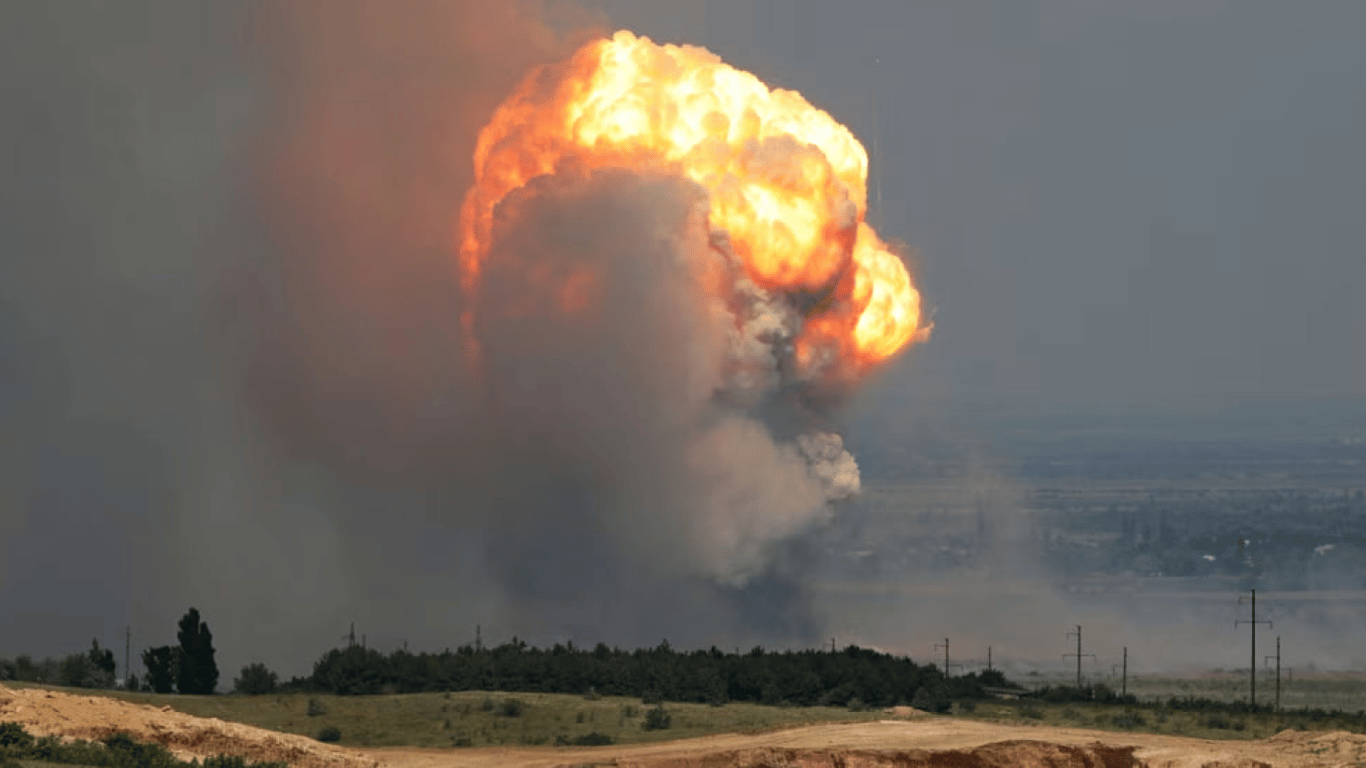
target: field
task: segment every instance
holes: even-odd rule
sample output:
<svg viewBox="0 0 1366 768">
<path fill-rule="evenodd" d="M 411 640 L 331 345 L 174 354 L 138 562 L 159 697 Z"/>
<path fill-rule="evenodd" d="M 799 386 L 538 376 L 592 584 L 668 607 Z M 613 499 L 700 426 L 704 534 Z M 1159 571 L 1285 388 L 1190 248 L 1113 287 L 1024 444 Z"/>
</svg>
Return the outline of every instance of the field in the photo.
<svg viewBox="0 0 1366 768">
<path fill-rule="evenodd" d="M 880 749 L 925 757 L 913 765 L 1093 765 L 1106 754 L 1131 752 L 1146 765 L 1268 765 L 1276 768 L 1366 765 L 1366 736 L 1366 721 L 1358 715 L 1331 717 L 1301 713 L 1238 714 L 1219 711 L 1182 711 L 1154 705 L 1126 706 L 1042 703 L 1021 699 L 955 703 L 951 714 L 929 715 L 904 708 L 894 712 L 727 704 L 722 706 L 665 703 L 672 722 L 667 729 L 644 729 L 651 708 L 637 699 L 540 694 L 477 692 L 341 697 L 309 695 L 184 697 L 69 690 L 71 697 L 29 689 L 15 713 L 26 712 L 64 730 L 120 722 L 167 744 L 200 744 L 203 731 L 184 731 L 188 727 L 238 731 L 235 750 L 272 744 L 280 731 L 304 736 L 306 768 L 347 765 L 351 768 L 462 768 L 475 765 L 548 766 L 572 762 L 613 763 L 670 768 L 704 759 L 755 766 L 805 760 L 811 765 L 844 764 Z M 336 729 L 342 751 L 311 740 L 326 729 Z M 589 733 L 612 739 L 610 746 L 572 746 Z M 125 707 L 108 699 L 149 705 L 151 709 Z M 204 717 L 266 729 L 262 731 L 198 718 Z M 77 738 L 93 738 L 109 731 L 85 731 Z M 1174 763 L 1173 756 L 1204 761 Z"/>
<path fill-rule="evenodd" d="M 561 694 L 462 692 L 350 697 L 309 694 L 201 697 L 108 691 L 97 694 L 157 707 L 167 706 L 189 715 L 226 720 L 315 738 L 327 727 L 337 728 L 340 745 L 362 747 L 403 746 L 421 747 L 554 745 L 558 739 L 571 741 L 592 733 L 605 734 L 618 744 L 666 740 L 726 732 L 742 732 L 809 723 L 869 721 L 887 717 L 882 711 L 858 711 L 826 707 L 775 707 L 733 702 L 719 707 L 702 704 L 666 703 L 671 723 L 668 729 L 644 730 L 649 707 L 636 698 L 614 697 L 591 698 Z M 93 693 L 77 689 L 53 689 L 75 694 Z M 7 683 L 15 688 L 35 686 Z"/>
</svg>

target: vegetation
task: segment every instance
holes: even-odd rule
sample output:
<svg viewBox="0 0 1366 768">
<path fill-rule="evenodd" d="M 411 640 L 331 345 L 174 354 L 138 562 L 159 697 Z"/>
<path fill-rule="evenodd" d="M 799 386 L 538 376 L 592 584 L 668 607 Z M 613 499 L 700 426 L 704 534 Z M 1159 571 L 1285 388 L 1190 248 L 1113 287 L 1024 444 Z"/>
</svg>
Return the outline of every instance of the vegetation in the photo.
<svg viewBox="0 0 1366 768">
<path fill-rule="evenodd" d="M 202 621 L 196 608 L 191 607 L 181 619 L 177 635 L 179 646 L 177 677 L 177 689 L 181 694 L 202 695 L 212 695 L 216 689 L 219 673 L 214 658 L 215 652 L 207 623 Z"/>
<path fill-rule="evenodd" d="M 106 737 L 97 742 L 85 741 L 63 742 L 55 736 L 36 738 L 26 732 L 19 723 L 0 723 L 0 766 L 13 764 L 21 766 L 20 759 L 51 763 L 114 768 L 287 768 L 283 762 L 249 762 L 239 757 L 221 755 L 207 758 L 202 763 L 177 760 L 163 745 L 137 741 L 127 734 L 117 733 Z"/>
<path fill-rule="evenodd" d="M 234 679 L 234 692 L 246 695 L 263 695 L 273 693 L 278 685 L 278 676 L 262 663 L 256 662 L 243 667 L 239 677 Z"/>
<path fill-rule="evenodd" d="M 27 655 L 20 655 L 12 659 L 0 659 L 0 680 L 15 680 L 33 682 L 49 682 L 68 687 L 89 688 L 112 688 L 115 681 L 115 661 L 112 651 L 100 647 L 97 639 L 93 640 L 90 651 L 74 653 L 58 659 L 50 657 L 37 662 Z"/>
<path fill-rule="evenodd" d="M 734 701 L 805 706 L 847 706 L 854 700 L 875 708 L 909 703 L 923 691 L 934 699 L 936 710 L 945 711 L 951 699 L 985 698 L 985 687 L 1011 687 L 998 670 L 945 678 L 937 666 L 850 645 L 842 651 L 770 652 L 758 647 L 747 653 L 725 653 L 715 648 L 680 653 L 665 642 L 654 648 L 624 651 L 599 644 L 590 651 L 568 644 L 540 650 L 516 639 L 495 648 L 466 647 L 437 654 L 396 650 L 388 655 L 356 645 L 329 651 L 315 664 L 311 677 L 292 680 L 287 689 L 345 695 L 438 691 L 488 690 L 642 697 L 649 704 L 665 701 L 719 704 Z"/>
<path fill-rule="evenodd" d="M 666 730 L 645 730 L 643 725 L 651 708 L 634 697 L 603 696 L 591 701 L 582 695 L 519 693 L 514 697 L 523 706 L 515 718 L 503 714 L 502 702 L 511 696 L 487 691 L 361 696 L 298 693 L 251 696 L 188 697 L 137 692 L 113 691 L 101 695 L 156 707 L 167 706 L 193 716 L 216 718 L 315 739 L 326 725 L 338 728 L 341 745 L 362 747 L 407 746 L 431 748 L 536 745 L 592 746 L 607 738 L 616 745 L 826 722 L 863 722 L 888 717 L 881 709 L 854 712 L 842 707 L 784 707 L 732 702 L 721 706 L 699 703 L 669 703 L 670 727 Z M 309 717 L 309 701 L 314 701 L 326 714 Z"/>
</svg>

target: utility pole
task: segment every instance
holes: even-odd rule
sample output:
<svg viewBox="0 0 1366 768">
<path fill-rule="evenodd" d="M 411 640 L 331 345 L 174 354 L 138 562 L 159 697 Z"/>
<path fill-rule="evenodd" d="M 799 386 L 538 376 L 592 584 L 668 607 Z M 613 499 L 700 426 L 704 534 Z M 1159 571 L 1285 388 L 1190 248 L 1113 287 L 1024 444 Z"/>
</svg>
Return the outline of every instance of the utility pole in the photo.
<svg viewBox="0 0 1366 768">
<path fill-rule="evenodd" d="M 1111 675 L 1117 667 L 1122 670 L 1122 688 L 1121 695 L 1123 696 L 1127 695 L 1127 646 L 1123 650 L 1123 663 L 1120 665 L 1111 664 Z"/>
<path fill-rule="evenodd" d="M 946 681 L 950 676 L 949 645 L 949 638 L 946 637 L 943 643 L 934 645 L 936 650 L 942 648 L 944 652 L 944 676 Z M 954 666 L 962 666 L 960 665 L 951 665 Z"/>
<path fill-rule="evenodd" d="M 127 686 L 127 681 L 131 678 L 130 661 L 131 635 L 131 623 L 126 628 L 125 663 L 125 672 L 124 680 L 125 689 Z"/>
<path fill-rule="evenodd" d="M 992 660 L 992 647 L 988 645 L 987 664 L 987 668 L 989 672 L 993 671 Z"/>
<path fill-rule="evenodd" d="M 1276 645 L 1276 653 L 1274 657 L 1276 661 L 1275 696 L 1274 711 L 1279 711 L 1279 705 L 1281 681 L 1280 648 L 1280 638 L 1278 635 Z M 1265 656 L 1264 663 L 1272 658 L 1272 656 Z"/>
<path fill-rule="evenodd" d="M 1249 621 L 1241 621 L 1235 620 L 1235 628 L 1241 624 L 1249 624 L 1251 635 L 1251 659 L 1250 682 L 1250 704 L 1255 710 L 1256 702 L 1256 668 L 1255 664 L 1256 656 L 1256 626 L 1260 623 L 1264 623 L 1271 627 L 1273 622 L 1267 621 L 1256 621 L 1256 593 L 1254 588 L 1251 592 L 1251 617 Z M 1243 599 L 1239 597 L 1240 605 Z"/>
<path fill-rule="evenodd" d="M 1075 656 L 1077 660 L 1076 677 L 1076 686 L 1079 690 L 1082 686 L 1082 660 L 1083 656 L 1095 658 L 1095 654 L 1082 654 L 1082 629 L 1081 625 L 1076 625 L 1075 631 L 1066 633 L 1068 637 L 1075 635 L 1077 646 L 1076 654 L 1064 654 L 1064 658 L 1071 656 Z"/>
<path fill-rule="evenodd" d="M 830 646 L 832 655 L 836 652 L 836 639 L 832 636 Z"/>
<path fill-rule="evenodd" d="M 476 652 L 482 651 L 482 644 L 481 625 L 476 624 L 476 637 L 475 648 Z"/>
</svg>

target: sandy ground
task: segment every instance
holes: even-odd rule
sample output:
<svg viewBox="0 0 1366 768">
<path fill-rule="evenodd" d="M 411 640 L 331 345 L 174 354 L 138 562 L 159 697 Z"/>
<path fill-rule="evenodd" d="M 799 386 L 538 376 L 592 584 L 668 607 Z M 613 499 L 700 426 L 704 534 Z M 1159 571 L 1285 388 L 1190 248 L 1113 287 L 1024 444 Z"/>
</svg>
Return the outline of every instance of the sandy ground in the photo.
<svg viewBox="0 0 1366 768">
<path fill-rule="evenodd" d="M 918 718 L 854 724 L 818 725 L 750 735 L 731 734 L 644 745 L 551 750 L 546 748 L 437 750 L 389 749 L 368 751 L 390 768 L 463 768 L 475 766 L 535 767 L 612 764 L 624 768 L 711 768 L 717 766 L 814 768 L 818 767 L 975 768 L 1062 768 L 1066 767 L 1107 768 L 1146 766 L 1153 768 L 1335 768 L 1366 766 L 1366 737 L 1343 732 L 1286 732 L 1262 741 L 1212 741 L 1146 734 L 1128 734 L 1036 726 L 1006 726 L 949 718 Z"/>
<path fill-rule="evenodd" d="M 170 710 L 99 697 L 73 695 L 37 689 L 11 690 L 0 685 L 0 721 L 19 721 L 33 734 L 92 739 L 120 731 L 163 744 L 182 758 L 223 754 L 284 761 L 302 768 L 466 768 L 477 766 L 548 768 L 563 766 L 612 765 L 621 768 L 893 768 L 1131 768 L 1360 768 L 1366 765 L 1366 737 L 1343 732 L 1286 732 L 1262 741 L 1211 741 L 1159 735 L 1114 733 L 1041 726 L 1003 726 L 962 719 L 926 717 L 912 711 L 891 712 L 887 720 L 863 723 L 817 725 L 749 734 L 729 734 L 648 744 L 585 748 L 349 749 L 216 719 L 199 719 Z"/>
<path fill-rule="evenodd" d="M 93 740 L 118 732 L 128 733 L 140 740 L 160 743 L 181 759 L 222 754 L 236 755 L 259 761 L 285 761 L 300 768 L 375 768 L 377 759 L 347 749 L 323 744 L 311 739 L 213 719 L 197 718 L 174 711 L 169 707 L 156 708 L 105 697 L 73 695 L 39 689 L 11 689 L 0 684 L 0 722 L 19 722 L 34 736 L 54 735 L 71 739 Z"/>
</svg>

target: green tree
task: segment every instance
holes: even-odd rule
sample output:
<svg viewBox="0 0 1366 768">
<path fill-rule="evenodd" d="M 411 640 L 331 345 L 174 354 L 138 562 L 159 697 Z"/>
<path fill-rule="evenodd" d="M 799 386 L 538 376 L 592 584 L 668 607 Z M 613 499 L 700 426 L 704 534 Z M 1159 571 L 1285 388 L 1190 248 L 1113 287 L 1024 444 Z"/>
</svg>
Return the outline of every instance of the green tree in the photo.
<svg viewBox="0 0 1366 768">
<path fill-rule="evenodd" d="M 180 646 L 180 665 L 176 679 L 178 692 L 182 694 L 209 695 L 214 693 L 219 675 L 214 657 L 215 651 L 212 644 L 212 637 L 207 623 L 202 621 L 197 610 L 192 606 L 180 620 L 177 636 Z"/>
<path fill-rule="evenodd" d="M 97 679 L 98 683 L 96 687 L 108 688 L 112 686 L 115 679 L 116 669 L 116 662 L 113 651 L 109 649 L 102 649 L 99 645 L 97 639 L 92 638 L 92 646 L 87 656 L 93 669 L 93 674 Z"/>
<path fill-rule="evenodd" d="M 144 650 L 141 658 L 147 670 L 147 674 L 144 682 L 146 686 L 156 693 L 171 693 L 178 675 L 179 661 L 179 649 L 171 646 L 163 646 Z"/>
<path fill-rule="evenodd" d="M 62 686 L 73 687 L 87 687 L 87 681 L 91 676 L 93 669 L 89 659 L 85 654 L 76 653 L 64 657 L 60 664 L 57 682 Z"/>
<path fill-rule="evenodd" d="M 278 683 L 278 676 L 262 663 L 257 662 L 243 667 L 239 677 L 234 680 L 234 691 L 241 694 L 250 695 L 259 695 L 273 693 Z"/>
</svg>

